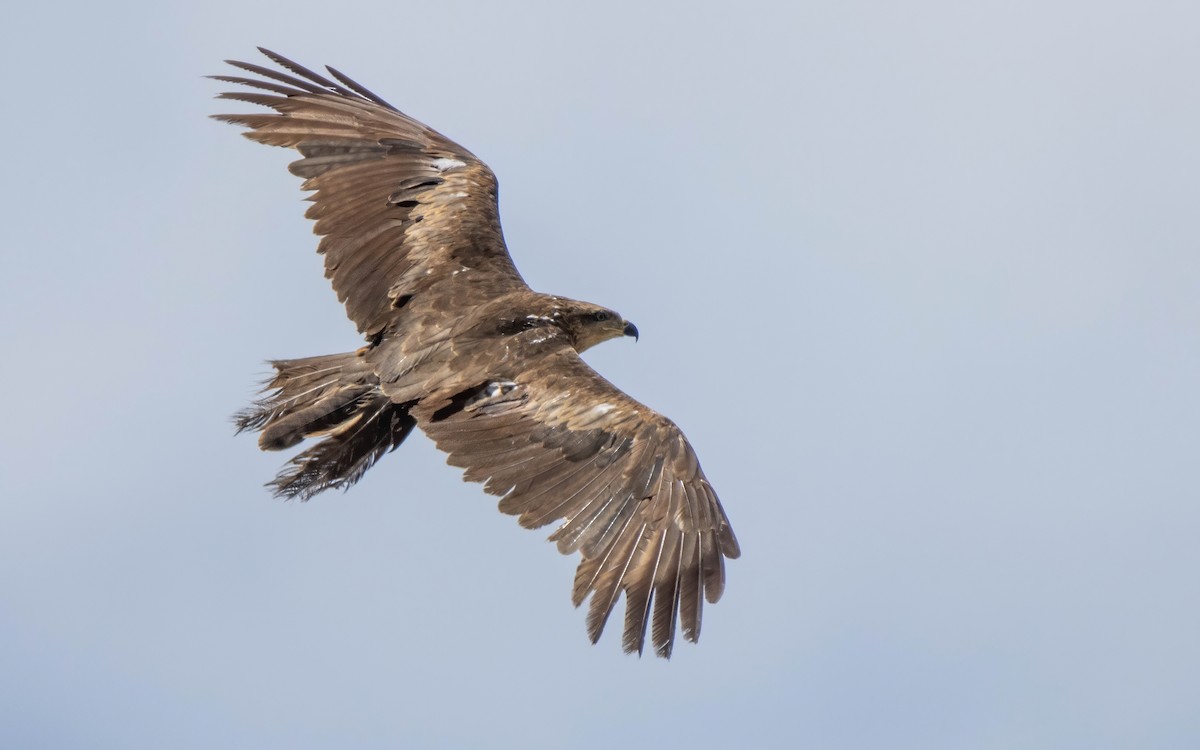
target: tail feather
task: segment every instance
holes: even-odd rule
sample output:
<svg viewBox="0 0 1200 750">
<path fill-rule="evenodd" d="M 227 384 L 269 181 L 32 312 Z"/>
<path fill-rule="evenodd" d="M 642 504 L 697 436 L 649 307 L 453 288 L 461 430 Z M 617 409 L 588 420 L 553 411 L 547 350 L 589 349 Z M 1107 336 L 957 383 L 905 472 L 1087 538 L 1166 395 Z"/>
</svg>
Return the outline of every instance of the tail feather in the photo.
<svg viewBox="0 0 1200 750">
<path fill-rule="evenodd" d="M 278 496 L 305 500 L 326 489 L 350 487 L 382 456 L 399 446 L 416 425 L 408 411 L 408 405 L 394 403 L 382 393 L 372 368 L 356 352 L 272 362 L 277 372 L 265 388 L 267 395 L 234 417 L 237 431 L 260 430 L 259 445 L 264 450 L 280 450 L 294 446 L 307 438 L 321 438 L 315 445 L 291 458 L 273 481 L 268 484 Z"/>
</svg>

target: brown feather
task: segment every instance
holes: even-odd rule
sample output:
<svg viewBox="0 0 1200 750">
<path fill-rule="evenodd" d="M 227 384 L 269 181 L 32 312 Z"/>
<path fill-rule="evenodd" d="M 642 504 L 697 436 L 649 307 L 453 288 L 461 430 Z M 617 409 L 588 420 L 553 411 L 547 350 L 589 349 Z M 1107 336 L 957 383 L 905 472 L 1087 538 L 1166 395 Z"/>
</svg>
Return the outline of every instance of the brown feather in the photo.
<svg viewBox="0 0 1200 750">
<path fill-rule="evenodd" d="M 241 88 L 218 97 L 265 107 L 268 113 L 213 116 L 245 128 L 248 139 L 299 151 L 289 171 L 302 178 L 328 279 L 368 345 L 356 353 L 277 362 L 270 394 L 237 417 L 238 429 L 259 430 L 263 449 L 280 449 L 314 438 L 317 442 L 293 458 L 272 484 L 278 494 L 306 498 L 327 488 L 347 487 L 419 425 L 448 456 L 446 460 L 498 498 L 498 508 L 528 528 L 558 523 L 550 538 L 564 554 L 581 554 L 570 599 L 577 607 L 590 598 L 586 621 L 588 637 L 596 642 L 619 598 L 625 598 L 623 648 L 642 653 L 648 629 L 656 655 L 670 657 L 678 630 L 691 642 L 699 637 L 703 601 L 716 602 L 724 589 L 724 560 L 741 554 L 727 518 L 689 443 L 675 424 L 626 395 L 586 365 L 578 353 L 604 340 L 636 332 L 626 320 L 598 306 L 534 292 L 525 284 L 509 256 L 500 228 L 495 174 L 469 151 L 399 110 L 332 67 L 328 77 L 263 48 L 262 53 L 286 72 L 242 61 L 229 63 L 252 76 L 213 76 Z"/>
<path fill-rule="evenodd" d="M 656 654 L 664 658 L 670 658 L 673 647 L 680 602 L 680 577 L 683 565 L 681 558 L 682 546 L 681 532 L 674 528 L 665 528 L 664 533 L 663 546 L 660 557 L 660 564 L 654 581 L 655 589 L 651 635 Z"/>
</svg>

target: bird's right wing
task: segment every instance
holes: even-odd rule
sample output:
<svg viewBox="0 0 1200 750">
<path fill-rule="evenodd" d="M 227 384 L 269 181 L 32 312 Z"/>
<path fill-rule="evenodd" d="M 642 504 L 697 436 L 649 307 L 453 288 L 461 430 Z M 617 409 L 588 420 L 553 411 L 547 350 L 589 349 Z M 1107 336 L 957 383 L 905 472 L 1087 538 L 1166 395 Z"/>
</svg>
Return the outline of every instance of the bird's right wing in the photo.
<svg viewBox="0 0 1200 750">
<path fill-rule="evenodd" d="M 419 425 L 449 456 L 449 463 L 466 469 L 465 479 L 483 482 L 488 493 L 501 496 L 500 510 L 517 516 L 527 529 L 562 521 L 552 538 L 562 553 L 581 552 L 573 593 L 576 606 L 591 596 L 587 625 L 590 638 L 595 642 L 621 594 L 626 602 L 623 644 L 626 651 L 642 651 L 648 624 L 657 655 L 670 657 L 677 625 L 689 641 L 698 639 L 703 601 L 716 602 L 724 589 L 724 560 L 741 554 L 730 524 L 687 439 L 674 423 L 628 396 L 591 369 L 572 348 L 565 347 L 523 360 L 524 369 L 510 379 L 491 379 L 413 411 Z"/>
<path fill-rule="evenodd" d="M 496 296 L 525 286 L 506 249 L 498 215 L 496 177 L 484 163 L 459 145 L 403 113 L 330 67 L 334 81 L 267 50 L 259 50 L 293 75 L 250 63 L 227 61 L 257 77 L 213 76 L 218 80 L 268 92 L 242 91 L 219 94 L 219 98 L 239 100 L 270 107 L 274 114 L 214 115 L 216 119 L 248 127 L 246 137 L 267 144 L 295 148 L 304 157 L 290 165 L 291 171 L 304 179 L 303 189 L 314 191 L 307 216 L 315 221 L 328 278 L 359 330 L 371 338 L 383 330 L 402 306 L 431 287 L 470 270 L 472 295 Z"/>
</svg>

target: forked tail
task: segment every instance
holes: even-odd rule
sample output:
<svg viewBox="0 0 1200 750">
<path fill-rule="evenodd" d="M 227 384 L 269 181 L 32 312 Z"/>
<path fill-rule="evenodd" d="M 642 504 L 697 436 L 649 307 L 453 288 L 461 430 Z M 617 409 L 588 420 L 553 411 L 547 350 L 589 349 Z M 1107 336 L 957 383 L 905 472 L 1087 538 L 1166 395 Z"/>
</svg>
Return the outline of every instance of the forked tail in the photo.
<svg viewBox="0 0 1200 750">
<path fill-rule="evenodd" d="M 346 488 L 355 482 L 383 455 L 399 446 L 416 425 L 405 404 L 394 404 L 379 388 L 378 380 L 370 366 L 356 353 L 348 353 L 271 362 L 277 372 L 265 389 L 267 395 L 233 417 L 238 431 L 260 431 L 259 444 L 263 450 L 280 450 L 292 447 L 309 438 L 319 438 L 318 443 L 291 458 L 273 481 L 268 483 L 276 495 L 305 500 L 328 488 Z"/>
</svg>

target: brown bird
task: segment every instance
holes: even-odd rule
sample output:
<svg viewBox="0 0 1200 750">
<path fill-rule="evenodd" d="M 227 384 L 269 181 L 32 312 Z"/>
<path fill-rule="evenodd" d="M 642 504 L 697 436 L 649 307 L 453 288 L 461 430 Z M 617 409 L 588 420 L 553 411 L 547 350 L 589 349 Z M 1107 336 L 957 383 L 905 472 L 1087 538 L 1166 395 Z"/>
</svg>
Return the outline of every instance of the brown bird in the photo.
<svg viewBox="0 0 1200 750">
<path fill-rule="evenodd" d="M 212 76 L 250 89 L 218 95 L 271 108 L 274 113 L 213 116 L 250 129 L 243 135 L 264 144 L 295 148 L 303 157 L 289 165 L 314 203 L 308 210 L 333 288 L 368 343 L 355 352 L 272 362 L 277 372 L 263 399 L 235 417 L 238 430 L 260 430 L 260 448 L 280 451 L 313 437 L 317 442 L 291 459 L 270 485 L 279 496 L 307 499 L 328 488 L 347 488 L 419 426 L 471 480 L 500 497 L 499 508 L 530 529 L 561 521 L 550 538 L 563 554 L 581 553 L 571 598 L 577 607 L 590 596 L 586 631 L 594 644 L 621 594 L 625 596 L 624 650 L 642 652 L 648 621 L 655 652 L 669 658 L 677 628 L 693 643 L 700 636 L 702 601 L 717 602 L 724 588 L 724 558 L 738 558 L 740 549 L 724 512 L 687 439 L 674 423 L 625 394 L 586 365 L 579 353 L 607 339 L 639 335 L 635 325 L 605 307 L 532 291 L 522 279 L 505 247 L 498 214 L 497 181 L 492 171 L 469 151 L 402 112 L 331 67 L 332 80 L 260 47 L 261 52 L 291 74 L 251 63 L 226 61 L 256 77 Z"/>
</svg>

